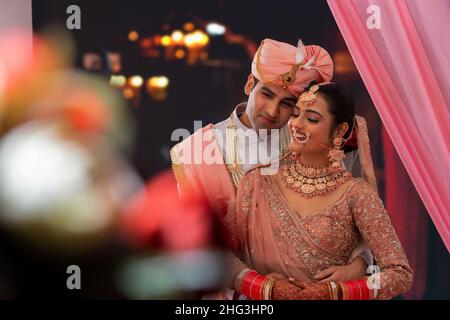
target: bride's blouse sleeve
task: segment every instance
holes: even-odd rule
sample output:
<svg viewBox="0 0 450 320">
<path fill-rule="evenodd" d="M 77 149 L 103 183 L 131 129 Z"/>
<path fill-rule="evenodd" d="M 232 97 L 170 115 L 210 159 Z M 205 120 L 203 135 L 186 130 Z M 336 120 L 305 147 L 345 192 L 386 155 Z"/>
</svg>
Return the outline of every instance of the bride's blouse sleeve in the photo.
<svg viewBox="0 0 450 320">
<path fill-rule="evenodd" d="M 410 267 L 406 256 L 383 204 L 376 191 L 366 181 L 362 180 L 354 185 L 350 198 L 350 205 L 355 223 L 360 233 L 369 247 L 377 264 L 380 268 L 379 278 L 381 287 L 377 292 L 377 299 L 389 299 L 408 291 L 412 284 L 413 273 Z"/>
</svg>

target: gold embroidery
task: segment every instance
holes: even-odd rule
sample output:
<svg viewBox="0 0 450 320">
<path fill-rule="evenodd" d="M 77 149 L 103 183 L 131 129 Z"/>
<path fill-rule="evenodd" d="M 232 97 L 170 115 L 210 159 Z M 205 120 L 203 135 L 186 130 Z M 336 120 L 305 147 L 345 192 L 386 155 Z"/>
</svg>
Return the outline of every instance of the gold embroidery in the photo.
<svg viewBox="0 0 450 320">
<path fill-rule="evenodd" d="M 170 151 L 170 155 L 172 164 L 171 163 L 173 173 L 178 184 L 180 189 L 184 189 L 188 186 L 188 181 L 185 175 L 182 161 L 181 160 L 179 155 L 180 149 L 180 144 L 176 144 Z"/>
<path fill-rule="evenodd" d="M 227 121 L 226 135 L 227 149 L 225 152 L 227 157 L 226 162 L 226 166 L 231 178 L 234 187 L 236 190 L 243 175 L 243 172 L 241 166 L 238 162 L 237 145 L 237 129 L 231 117 Z"/>
<path fill-rule="evenodd" d="M 251 214 L 262 214 L 255 208 L 264 206 L 261 201 L 266 202 L 270 210 L 268 218 L 273 229 L 273 235 L 265 235 L 274 237 L 274 241 L 285 255 L 290 257 L 297 268 L 306 274 L 314 281 L 312 276 L 319 271 L 334 265 L 341 265 L 346 264 L 361 235 L 369 247 L 380 269 L 381 288 L 377 292 L 377 299 L 389 299 L 407 291 L 412 284 L 412 271 L 393 227 L 381 201 L 376 191 L 363 179 L 357 178 L 352 181 L 340 198 L 323 209 L 302 218 L 291 208 L 271 178 L 267 176 L 261 177 L 253 172 L 245 176 L 240 188 L 243 198 L 241 205 L 241 218 L 239 228 L 245 237 L 241 239 L 258 239 L 246 234 L 257 231 L 249 230 L 247 221 Z M 250 252 L 249 260 L 257 261 L 259 257 L 252 257 Z M 254 196 L 262 194 L 258 199 Z M 259 191 L 252 190 L 255 186 Z M 257 201 L 253 205 L 252 211 L 252 201 Z M 278 263 L 284 264 L 285 260 Z"/>
</svg>

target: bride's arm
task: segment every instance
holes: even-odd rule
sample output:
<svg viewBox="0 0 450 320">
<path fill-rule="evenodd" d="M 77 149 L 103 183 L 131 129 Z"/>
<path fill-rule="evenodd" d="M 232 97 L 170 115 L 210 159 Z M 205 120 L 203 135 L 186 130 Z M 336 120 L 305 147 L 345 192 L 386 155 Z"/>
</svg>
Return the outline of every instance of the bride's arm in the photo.
<svg viewBox="0 0 450 320">
<path fill-rule="evenodd" d="M 375 287 L 379 285 L 379 289 L 373 288 L 371 291 L 372 297 L 376 294 L 376 299 L 390 299 L 407 291 L 412 285 L 413 274 L 399 240 L 388 215 L 378 194 L 370 185 L 362 181 L 355 186 L 355 192 L 352 193 L 350 202 L 354 219 L 359 231 L 371 250 L 381 271 L 373 277 Z"/>
<path fill-rule="evenodd" d="M 360 238 L 357 245 L 353 250 L 348 261 L 348 265 L 338 266 L 333 266 L 319 272 L 314 276 L 314 279 L 320 282 L 343 281 L 358 279 L 366 275 L 367 267 L 373 264 L 373 257 L 367 245 L 364 240 Z"/>
<path fill-rule="evenodd" d="M 354 300 L 363 299 L 390 299 L 407 291 L 412 285 L 413 274 L 401 245 L 382 202 L 377 193 L 370 185 L 362 181 L 356 184 L 350 196 L 350 205 L 355 223 L 361 235 L 371 250 L 378 265 L 380 272 L 373 275 L 369 278 L 363 277 L 357 280 L 338 282 L 316 283 L 305 283 L 301 281 L 292 281 L 297 285 L 305 288 L 297 298 L 301 299 L 328 299 L 331 293 L 331 299 L 350 299 Z"/>
</svg>

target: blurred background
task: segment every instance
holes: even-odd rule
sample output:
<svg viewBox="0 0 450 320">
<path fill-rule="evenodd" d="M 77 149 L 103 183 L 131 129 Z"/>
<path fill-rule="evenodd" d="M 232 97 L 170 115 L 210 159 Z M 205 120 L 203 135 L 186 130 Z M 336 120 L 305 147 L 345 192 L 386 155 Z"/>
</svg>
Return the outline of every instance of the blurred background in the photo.
<svg viewBox="0 0 450 320">
<path fill-rule="evenodd" d="M 245 101 L 243 89 L 256 48 L 265 37 L 294 44 L 301 38 L 306 45 L 317 44 L 329 51 L 335 63 L 334 80 L 348 89 L 354 98 L 357 112 L 367 120 L 379 190 L 415 272 L 415 286 L 403 297 L 410 299 L 450 299 L 450 257 L 408 177 L 386 133 L 343 40 L 326 1 L 274 1 L 270 2 L 218 0 L 204 1 L 52 1 L 48 0 L 15 2 L 4 0 L 0 6 L 0 112 L 1 121 L 0 160 L 0 298 L 56 297 L 69 299 L 74 298 L 196 298 L 219 287 L 224 279 L 223 240 L 215 217 L 203 199 L 193 198 L 181 203 L 177 200 L 175 185 L 170 169 L 169 149 L 179 141 L 171 141 L 171 133 L 178 128 L 194 131 L 194 121 L 202 121 L 203 125 L 219 122 L 228 117 L 238 103 Z M 81 268 L 82 290 L 67 290 L 68 265 L 77 265 Z M 398 199 L 384 199 L 385 186 L 394 179 L 399 189 Z M 408 204 L 401 210 L 389 211 L 389 200 Z M 32 57 L 26 54 L 31 42 L 31 29 L 35 34 Z M 74 26 L 80 22 L 79 29 L 68 30 L 68 23 Z M 80 20 L 69 18 L 79 10 Z M 396 177 L 385 173 L 397 171 Z"/>
</svg>

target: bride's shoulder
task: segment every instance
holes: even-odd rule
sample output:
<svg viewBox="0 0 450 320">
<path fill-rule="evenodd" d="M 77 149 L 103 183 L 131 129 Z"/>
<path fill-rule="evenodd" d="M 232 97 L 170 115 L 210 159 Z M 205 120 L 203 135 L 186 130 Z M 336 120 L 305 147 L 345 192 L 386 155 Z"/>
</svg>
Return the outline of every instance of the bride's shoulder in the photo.
<svg viewBox="0 0 450 320">
<path fill-rule="evenodd" d="M 369 190 L 373 190 L 373 187 L 361 177 L 353 177 L 351 178 L 350 178 L 348 183 L 350 189 L 361 191 Z"/>
<path fill-rule="evenodd" d="M 368 199 L 374 197 L 378 198 L 378 194 L 377 190 L 366 181 L 363 178 L 359 177 L 352 177 L 349 182 L 349 195 L 351 199 Z"/>
</svg>

